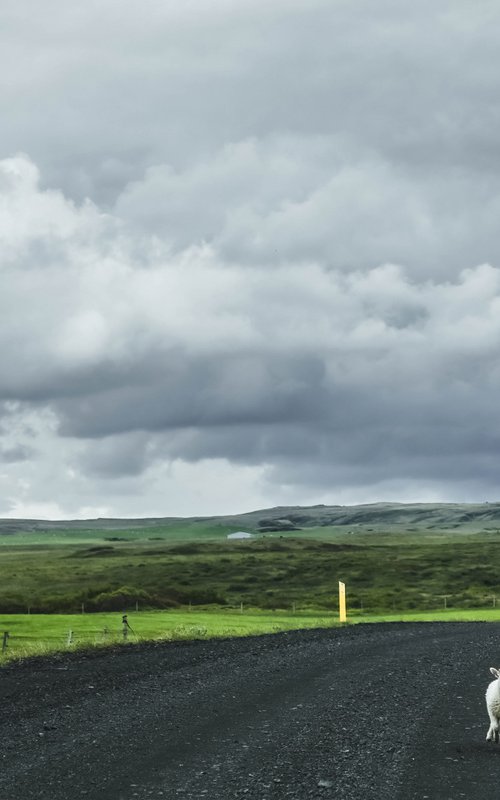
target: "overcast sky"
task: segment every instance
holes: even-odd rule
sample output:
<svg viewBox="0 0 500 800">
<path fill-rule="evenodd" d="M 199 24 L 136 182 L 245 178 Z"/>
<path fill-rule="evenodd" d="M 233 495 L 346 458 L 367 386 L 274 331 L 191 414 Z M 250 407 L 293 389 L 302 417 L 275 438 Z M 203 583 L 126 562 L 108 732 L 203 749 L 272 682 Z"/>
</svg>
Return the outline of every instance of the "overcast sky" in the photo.
<svg viewBox="0 0 500 800">
<path fill-rule="evenodd" d="M 0 517 L 186 516 L 244 511 L 282 504 L 500 500 L 500 7 L 496 0 L 378 0 L 85 0 L 2 0 L 0 34 Z"/>
</svg>

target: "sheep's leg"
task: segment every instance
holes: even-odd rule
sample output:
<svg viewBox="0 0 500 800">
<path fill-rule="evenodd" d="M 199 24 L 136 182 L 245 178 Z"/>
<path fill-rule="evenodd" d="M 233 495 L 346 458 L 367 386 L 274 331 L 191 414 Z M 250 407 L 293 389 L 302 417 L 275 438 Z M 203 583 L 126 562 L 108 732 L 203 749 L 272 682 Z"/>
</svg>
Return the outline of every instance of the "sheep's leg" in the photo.
<svg viewBox="0 0 500 800">
<path fill-rule="evenodd" d="M 492 741 L 498 744 L 499 740 L 499 723 L 498 719 L 491 714 L 489 714 L 490 718 L 490 726 L 486 738 L 487 741 Z"/>
</svg>

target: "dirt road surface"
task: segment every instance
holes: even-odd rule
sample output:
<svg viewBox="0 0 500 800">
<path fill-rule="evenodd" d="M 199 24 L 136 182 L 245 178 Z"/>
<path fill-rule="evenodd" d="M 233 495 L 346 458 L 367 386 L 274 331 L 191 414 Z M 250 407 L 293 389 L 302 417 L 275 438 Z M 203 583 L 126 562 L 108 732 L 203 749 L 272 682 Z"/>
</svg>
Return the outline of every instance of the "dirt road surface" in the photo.
<svg viewBox="0 0 500 800">
<path fill-rule="evenodd" d="M 125 800 L 157 798 L 220 800 L 332 800 L 481 800 L 498 796 L 500 784 L 500 746 L 485 742 L 488 721 L 484 698 L 491 665 L 500 666 L 500 625 L 459 623 L 391 624 L 277 634 L 236 640 L 145 645 L 83 655 L 75 653 L 0 668 L 0 800 Z"/>
</svg>

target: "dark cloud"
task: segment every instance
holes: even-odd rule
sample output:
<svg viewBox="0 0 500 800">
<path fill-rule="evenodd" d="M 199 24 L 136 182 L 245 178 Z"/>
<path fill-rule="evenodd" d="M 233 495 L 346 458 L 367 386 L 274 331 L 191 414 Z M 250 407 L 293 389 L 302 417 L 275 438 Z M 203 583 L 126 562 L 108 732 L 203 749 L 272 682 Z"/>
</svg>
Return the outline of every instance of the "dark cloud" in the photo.
<svg viewBox="0 0 500 800">
<path fill-rule="evenodd" d="M 389 0 L 374 5 L 368 0 L 331 3 L 325 0 L 306 3 L 280 0 L 270 5 L 256 0 L 232 6 L 226 2 L 204 3 L 130 5 L 118 8 L 113 0 L 87 5 L 77 14 L 61 0 L 45 3 L 42 34 L 38 6 L 31 0 L 21 0 L 4 18 L 2 51 L 9 78 L 3 94 L 6 107 L 1 142 L 5 153 L 23 149 L 39 163 L 51 184 L 100 200 L 111 199 L 145 167 L 164 163 L 183 170 L 229 143 L 293 131 L 299 137 L 338 136 L 389 159 L 430 172 L 464 164 L 497 170 L 498 84 L 496 26 L 500 13 L 490 2 L 477 2 L 472 11 L 468 2 L 451 0 L 438 5 L 425 1 L 410 8 Z"/>
<path fill-rule="evenodd" d="M 324 368 L 317 358 L 308 359 L 294 356 L 272 357 L 263 352 L 252 356 L 238 355 L 207 359 L 191 358 L 181 355 L 174 360 L 157 362 L 158 375 L 144 386 L 139 375 L 130 375 L 132 385 L 94 394 L 87 392 L 81 400 L 57 400 L 56 405 L 62 421 L 60 432 L 64 435 L 95 437 L 132 430 L 157 431 L 180 428 L 216 428 L 220 426 L 264 424 L 269 425 L 300 421 L 322 412 L 329 399 L 329 394 L 323 384 Z"/>
<path fill-rule="evenodd" d="M 139 475 L 147 468 L 154 457 L 154 449 L 150 447 L 147 438 L 139 433 L 135 433 L 122 436 L 108 436 L 92 443 L 91 447 L 87 448 L 78 459 L 78 467 L 88 474 L 102 478 L 108 478 L 128 476 L 134 477 Z"/>
<path fill-rule="evenodd" d="M 34 455 L 34 451 L 31 449 L 23 445 L 18 445 L 8 446 L 0 445 L 0 462 L 9 463 L 25 461 Z"/>
</svg>

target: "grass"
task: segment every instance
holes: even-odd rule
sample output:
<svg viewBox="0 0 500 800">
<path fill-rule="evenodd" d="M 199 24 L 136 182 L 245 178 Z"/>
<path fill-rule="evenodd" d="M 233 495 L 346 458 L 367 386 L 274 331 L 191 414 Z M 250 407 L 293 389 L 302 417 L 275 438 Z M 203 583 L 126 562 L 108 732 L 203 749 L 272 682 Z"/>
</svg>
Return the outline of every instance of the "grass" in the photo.
<svg viewBox="0 0 500 800">
<path fill-rule="evenodd" d="M 39 530 L 34 530 L 29 528 L 16 530 L 15 533 L 0 535 L 0 548 L 23 545 L 27 547 L 57 547 L 63 545 L 82 545 L 105 544 L 114 542 L 131 543 L 142 542 L 150 540 L 169 543 L 199 541 L 220 541 L 225 539 L 227 535 L 235 530 L 234 525 L 229 522 L 216 523 L 209 520 L 198 522 L 177 520 L 172 522 L 153 526 L 142 526 L 138 520 L 134 526 L 120 527 L 94 527 L 85 528 L 83 524 L 73 528 L 61 526 Z"/>
<path fill-rule="evenodd" d="M 240 611 L 228 609 L 221 611 L 210 610 L 141 612 L 128 615 L 132 631 L 125 642 L 122 634 L 121 615 L 96 613 L 91 615 L 0 615 L 0 643 L 3 631 L 10 631 L 7 650 L 0 654 L 0 664 L 28 657 L 78 649 L 153 641 L 191 640 L 254 635 L 299 629 L 339 627 L 337 614 L 324 614 L 319 610 L 315 612 L 266 612 L 256 609 Z M 430 612 L 420 611 L 409 613 L 374 614 L 350 613 L 348 624 L 392 622 L 500 622 L 500 609 L 451 609 Z M 72 636 L 68 645 L 68 635 L 71 630 Z"/>
<path fill-rule="evenodd" d="M 488 533 L 452 533 L 443 531 L 426 533 L 360 532 L 352 535 L 335 527 L 290 534 L 259 537 L 249 541 L 231 542 L 210 539 L 213 528 L 205 527 L 206 538 L 174 541 L 158 540 L 146 528 L 141 539 L 118 541 L 106 537 L 78 543 L 26 545 L 21 535 L 9 536 L 10 544 L 0 548 L 0 612 L 79 612 L 83 603 L 87 611 L 134 608 L 136 599 L 141 606 L 164 608 L 187 604 L 202 605 L 209 603 L 258 607 L 270 610 L 292 606 L 333 611 L 336 604 L 336 583 L 339 578 L 347 583 L 350 607 L 372 612 L 416 609 L 435 611 L 442 605 L 441 595 L 450 595 L 454 607 L 484 607 L 500 594 L 500 536 Z"/>
<path fill-rule="evenodd" d="M 337 580 L 346 582 L 350 623 L 408 621 L 500 621 L 500 505 L 427 507 L 419 505 L 406 509 L 378 504 L 374 507 L 271 510 L 236 517 L 182 520 L 111 520 L 48 524 L 0 520 L 0 649 L 2 631 L 10 631 L 8 646 L 0 661 L 62 650 L 122 643 L 121 613 L 128 609 L 133 630 L 128 642 L 239 636 L 300 628 L 337 626 Z M 227 534 L 236 530 L 258 531 L 269 515 L 291 519 L 303 529 L 271 532 L 248 541 L 226 541 Z M 68 648 L 68 630 L 72 630 L 72 641 Z M 442 608 L 445 594 L 450 608 Z"/>
<path fill-rule="evenodd" d="M 394 622 L 500 622 L 500 608 L 496 609 L 491 608 L 485 609 L 463 609 L 449 608 L 449 609 L 438 611 L 418 611 L 401 613 L 375 614 L 360 615 L 351 616 L 350 622 L 364 622 L 371 623 Z"/>
<path fill-rule="evenodd" d="M 243 611 L 229 610 L 219 611 L 212 610 L 139 612 L 129 614 L 129 623 L 132 629 L 127 638 L 129 643 L 159 640 L 185 640 L 241 636 L 290 630 L 298 628 L 328 627 L 337 623 L 333 615 L 305 612 L 266 612 L 256 609 Z M 18 614 L 0 615 L 0 643 L 4 630 L 9 632 L 8 647 L 0 658 L 0 662 L 32 655 L 43 654 L 82 647 L 101 646 L 124 643 L 120 613 L 95 613 L 95 614 L 65 615 L 60 614 L 37 615 Z M 71 630 L 71 645 L 68 646 L 68 635 Z"/>
<path fill-rule="evenodd" d="M 226 541 L 227 531 L 247 527 L 229 520 L 167 520 L 155 525 L 131 521 L 124 527 L 85 523 L 66 529 L 62 524 L 52 531 L 20 527 L 0 535 L 0 613 L 77 613 L 81 611 L 119 611 L 136 607 L 157 609 L 205 606 L 253 607 L 269 610 L 296 607 L 329 615 L 337 608 L 337 580 L 346 582 L 350 609 L 372 614 L 419 611 L 434 613 L 443 606 L 442 596 L 447 594 L 450 606 L 464 610 L 491 606 L 500 595 L 500 531 L 472 527 L 467 521 L 458 529 L 394 525 L 384 528 L 374 521 L 368 525 L 312 525 L 299 531 L 284 531 L 256 537 L 248 541 Z"/>
<path fill-rule="evenodd" d="M 163 521 L 155 526 L 135 524 L 86 528 L 84 524 L 67 530 L 61 525 L 53 530 L 18 529 L 0 535 L 0 626 L 10 631 L 9 656 L 35 648 L 65 647 L 69 628 L 73 631 L 74 646 L 120 641 L 120 613 L 127 609 L 141 608 L 133 626 L 139 638 L 240 635 L 332 623 L 336 619 L 338 579 L 346 582 L 350 621 L 469 619 L 496 619 L 495 598 L 500 598 L 500 531 L 478 528 L 473 531 L 468 523 L 459 529 L 436 529 L 369 526 L 313 525 L 301 531 L 283 531 L 245 541 L 226 541 L 227 532 L 247 526 L 229 520 Z M 443 595 L 453 609 L 443 610 Z M 293 606 L 303 610 L 293 616 L 289 611 Z M 246 613 L 237 613 L 242 602 Z"/>
</svg>

